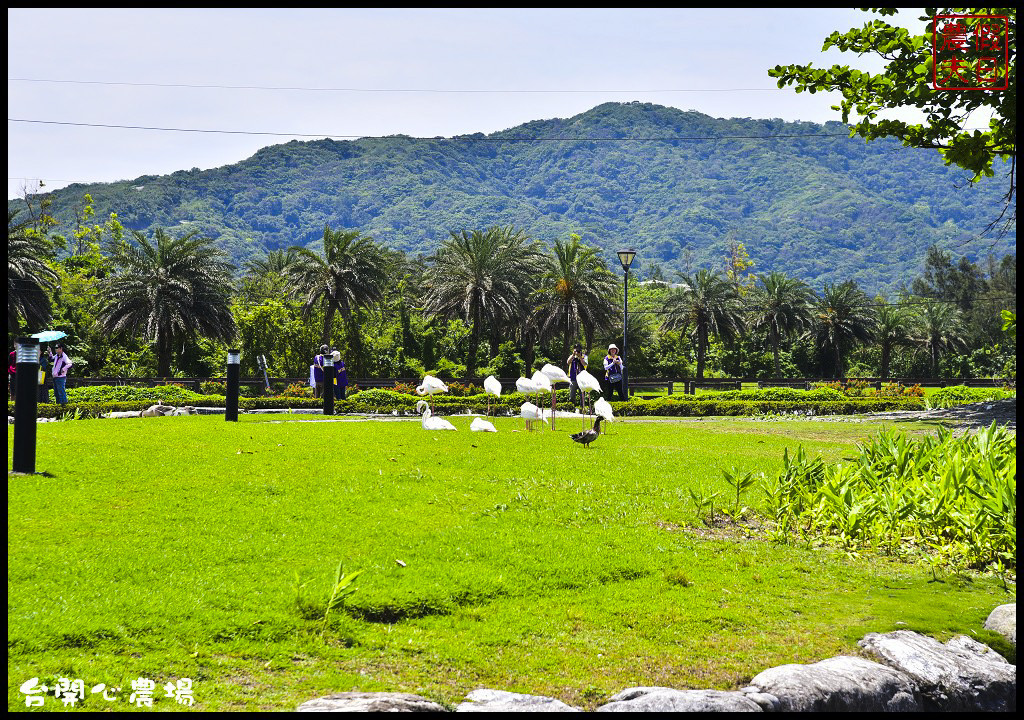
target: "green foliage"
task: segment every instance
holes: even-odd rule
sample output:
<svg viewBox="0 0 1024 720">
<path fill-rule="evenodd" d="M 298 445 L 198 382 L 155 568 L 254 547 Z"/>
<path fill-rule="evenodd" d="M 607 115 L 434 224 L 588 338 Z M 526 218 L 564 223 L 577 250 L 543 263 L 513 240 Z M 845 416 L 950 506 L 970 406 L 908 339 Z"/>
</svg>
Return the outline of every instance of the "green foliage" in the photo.
<svg viewBox="0 0 1024 720">
<path fill-rule="evenodd" d="M 854 279 L 868 292 L 890 291 L 917 273 L 928 248 L 979 234 L 989 222 L 1003 192 L 985 183 L 968 193 L 958 186 L 964 171 L 945 167 L 937 153 L 893 152 L 899 141 L 882 139 L 869 144 L 847 138 L 847 125 L 742 118 L 724 119 L 652 104 L 606 103 L 571 118 L 547 120 L 489 135 L 489 141 L 388 139 L 294 142 L 264 148 L 243 162 L 219 168 L 57 190 L 48 196 L 60 233 L 70 236 L 83 192 L 90 192 L 97 218 L 115 211 L 125 227 L 147 232 L 156 227 L 179 227 L 183 221 L 216 240 L 238 266 L 292 245 L 316 248 L 327 222 L 334 228 L 359 228 L 382 244 L 412 256 L 433 254 L 450 231 L 515 224 L 537 239 L 565 238 L 574 231 L 613 268 L 619 268 L 614 252 L 626 238 L 638 253 L 633 273 L 658 264 L 670 281 L 701 268 L 720 268 L 730 236 L 742 240 L 760 272 L 781 271 L 814 287 Z M 758 140 L 566 143 L 552 156 L 550 143 L 502 142 L 501 137 L 570 135 L 644 137 L 800 136 L 766 142 Z M 1013 229 L 991 249 L 1000 256 L 1016 247 Z M 991 93 L 946 93 L 957 97 L 995 95 Z"/>
<path fill-rule="evenodd" d="M 792 458 L 784 453 L 784 470 L 774 481 L 764 484 L 769 510 L 780 527 L 836 541 L 849 551 L 872 548 L 894 555 L 921 555 L 930 557 L 936 564 L 959 568 L 1016 568 L 1016 479 L 1015 434 L 993 424 L 986 430 L 957 438 L 941 427 L 937 435 L 913 439 L 896 430 L 885 431 L 859 447 L 858 456 L 852 463 L 825 464 L 818 458 L 809 458 L 801 446 Z"/>
<path fill-rule="evenodd" d="M 210 400 L 210 395 L 196 393 L 179 385 L 169 384 L 155 387 L 113 386 L 90 386 L 67 389 L 68 403 L 115 403 L 145 401 L 151 404 L 158 403 L 173 405 L 204 405 Z"/>
<path fill-rule="evenodd" d="M 340 562 L 337 568 L 335 580 L 326 603 L 321 630 L 321 636 L 326 630 L 331 610 L 340 610 L 344 605 L 347 598 L 359 589 L 351 584 L 363 571 L 358 571 L 345 575 L 343 568 L 343 563 Z"/>
<path fill-rule="evenodd" d="M 825 40 L 822 52 L 835 48 L 845 52 L 870 53 L 887 60 L 884 72 L 874 74 L 839 65 L 826 70 L 807 65 L 777 66 L 767 74 L 778 79 L 778 88 L 793 84 L 797 92 L 840 91 L 843 98 L 836 110 L 841 110 L 843 122 L 847 123 L 854 110 L 861 118 L 850 131 L 869 140 L 887 137 L 897 137 L 908 147 L 941 149 L 947 164 L 955 164 L 973 173 L 975 180 L 983 176 L 992 176 L 995 157 L 1015 155 L 1015 78 L 1009 82 L 1009 90 L 965 91 L 933 91 L 933 28 L 935 15 L 964 14 L 964 9 L 936 9 L 919 18 L 921 31 L 919 35 L 877 19 L 844 33 L 834 32 Z M 1015 8 L 979 9 L 966 11 L 973 15 L 1009 15 L 1009 63 L 1015 75 Z M 927 115 L 927 123 L 920 124 L 879 117 L 885 110 L 914 107 Z M 992 115 L 987 130 L 965 130 L 969 116 Z M 893 9 L 872 10 L 885 15 L 896 13 Z M 964 21 L 968 26 L 981 21 L 976 19 Z"/>
<path fill-rule="evenodd" d="M 959 405 L 980 402 L 989 402 L 1001 400 L 1015 396 L 1015 392 L 1008 392 L 998 388 L 971 388 L 961 385 L 939 389 L 928 398 L 929 406 L 935 408 L 947 408 Z"/>
</svg>

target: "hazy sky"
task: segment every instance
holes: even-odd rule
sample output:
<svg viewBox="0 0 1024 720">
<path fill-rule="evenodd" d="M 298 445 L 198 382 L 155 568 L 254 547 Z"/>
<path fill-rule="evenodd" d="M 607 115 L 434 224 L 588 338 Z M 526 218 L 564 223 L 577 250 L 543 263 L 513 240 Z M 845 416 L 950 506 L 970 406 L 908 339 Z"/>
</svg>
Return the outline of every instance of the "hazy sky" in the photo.
<svg viewBox="0 0 1024 720">
<path fill-rule="evenodd" d="M 857 10 L 643 9 L 345 9 L 341 10 L 223 9 L 8 9 L 8 196 L 18 197 L 38 179 L 53 190 L 74 182 L 105 182 L 194 168 L 207 169 L 242 161 L 262 147 L 298 138 L 400 134 L 430 136 L 499 131 L 533 120 L 576 115 L 604 102 L 641 100 L 717 116 L 817 121 L 838 120 L 833 97 L 777 89 L 766 71 L 777 64 L 812 62 L 823 67 L 837 62 L 868 70 L 880 67 L 876 59 L 820 50 L 828 33 L 861 25 L 874 16 Z M 163 131 L 32 123 L 17 120 L 272 133 L 267 135 Z M 904 10 L 894 21 L 916 29 L 919 10 Z"/>
</svg>

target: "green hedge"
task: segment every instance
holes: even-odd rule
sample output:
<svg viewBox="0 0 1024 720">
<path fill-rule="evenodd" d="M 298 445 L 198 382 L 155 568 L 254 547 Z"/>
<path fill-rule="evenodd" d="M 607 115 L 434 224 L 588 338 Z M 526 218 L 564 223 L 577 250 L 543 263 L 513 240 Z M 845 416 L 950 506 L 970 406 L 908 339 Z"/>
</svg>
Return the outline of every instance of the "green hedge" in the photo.
<svg viewBox="0 0 1024 720">
<path fill-rule="evenodd" d="M 628 402 L 611 402 L 614 413 L 621 416 L 729 416 L 783 414 L 839 415 L 873 413 L 895 410 L 917 410 L 925 408 L 921 398 L 847 398 L 840 400 L 753 400 L 681 395 L 647 400 L 635 398 Z M 415 414 L 415 406 L 422 398 L 386 390 L 367 390 L 334 402 L 335 413 Z M 74 413 L 77 407 L 84 416 L 95 417 L 108 412 L 143 410 L 156 403 L 155 399 L 107 402 L 71 402 L 64 408 L 54 404 L 39 404 L 38 417 L 58 417 L 64 412 Z M 434 396 L 430 401 L 434 414 L 443 415 L 487 412 L 488 396 L 481 394 L 463 397 Z M 323 407 L 323 399 L 292 397 L 288 398 L 239 398 L 239 410 L 292 408 L 297 409 L 318 409 Z M 534 399 L 519 393 L 508 393 L 498 398 L 490 397 L 490 413 L 497 416 L 518 415 L 522 403 Z M 201 402 L 174 402 L 165 400 L 165 404 L 211 407 L 225 407 L 225 398 L 221 396 L 199 396 Z M 558 410 L 571 411 L 574 407 L 568 403 L 568 391 L 558 391 Z M 9 402 L 9 415 L 14 413 L 14 404 Z"/>
<path fill-rule="evenodd" d="M 848 399 L 829 401 L 816 401 L 680 400 L 666 399 L 640 400 L 634 399 L 628 402 L 612 402 L 613 413 L 623 416 L 696 416 L 737 416 L 781 414 L 836 415 L 868 414 L 896 410 L 923 410 L 923 401 L 917 398 L 897 399 Z"/>
<path fill-rule="evenodd" d="M 166 385 L 154 387 L 142 387 L 101 385 L 67 389 L 68 404 L 95 403 L 142 402 L 147 401 L 151 404 L 160 403 L 177 406 L 186 405 L 208 405 L 219 396 L 223 404 L 223 396 L 204 395 L 176 385 Z"/>
<path fill-rule="evenodd" d="M 933 393 L 928 399 L 929 405 L 934 408 L 948 408 L 958 405 L 979 402 L 990 402 L 1015 397 L 1015 392 L 1007 391 L 997 388 L 971 388 L 961 385 L 943 388 Z"/>
</svg>

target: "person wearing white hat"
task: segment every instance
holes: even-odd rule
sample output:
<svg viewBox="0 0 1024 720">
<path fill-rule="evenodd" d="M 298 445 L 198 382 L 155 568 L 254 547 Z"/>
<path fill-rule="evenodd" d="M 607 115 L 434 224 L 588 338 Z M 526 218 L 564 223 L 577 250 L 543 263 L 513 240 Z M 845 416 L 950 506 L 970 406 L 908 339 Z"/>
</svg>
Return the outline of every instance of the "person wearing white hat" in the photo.
<svg viewBox="0 0 1024 720">
<path fill-rule="evenodd" d="M 346 396 L 346 392 L 348 383 L 347 370 L 344 362 L 341 358 L 341 354 L 338 350 L 334 350 L 332 356 L 336 376 L 334 388 L 336 400 L 344 400 Z"/>
<path fill-rule="evenodd" d="M 608 400 L 612 400 L 615 392 L 617 391 L 620 400 L 625 401 L 623 382 L 623 363 L 618 354 L 618 347 L 614 344 L 610 344 L 608 350 L 608 354 L 604 359 L 605 376 L 608 383 L 609 391 Z"/>
</svg>

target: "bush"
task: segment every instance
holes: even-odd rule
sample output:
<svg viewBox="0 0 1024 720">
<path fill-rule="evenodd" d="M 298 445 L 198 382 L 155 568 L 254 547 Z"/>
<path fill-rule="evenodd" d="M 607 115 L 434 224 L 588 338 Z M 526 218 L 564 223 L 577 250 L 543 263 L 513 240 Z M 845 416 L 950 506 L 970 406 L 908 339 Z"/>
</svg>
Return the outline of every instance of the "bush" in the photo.
<svg viewBox="0 0 1024 720">
<path fill-rule="evenodd" d="M 778 525 L 781 538 L 795 530 L 835 540 L 848 550 L 879 547 L 891 554 L 925 554 L 935 563 L 979 569 L 993 567 L 999 571 L 1016 568 L 1016 512 L 1015 435 L 993 423 L 986 431 L 956 437 L 942 427 L 936 435 L 913 439 L 895 430 L 885 431 L 858 447 L 858 458 L 850 463 L 827 464 L 819 458 L 808 458 L 801 446 L 792 458 L 784 454 L 784 470 L 775 480 L 764 485 L 772 518 Z"/>
<path fill-rule="evenodd" d="M 948 408 L 958 405 L 979 402 L 990 402 L 1016 396 L 1015 392 L 994 388 L 970 388 L 960 385 L 939 389 L 928 400 L 930 406 L 936 408 Z"/>
<path fill-rule="evenodd" d="M 292 383 L 279 393 L 279 397 L 288 398 L 313 397 L 313 388 L 307 384 L 297 383 Z"/>
<path fill-rule="evenodd" d="M 880 397 L 915 397 L 924 398 L 925 394 L 924 391 L 919 384 L 907 387 L 899 383 L 889 383 L 882 386 L 879 390 L 869 392 L 869 396 Z"/>
<path fill-rule="evenodd" d="M 207 405 L 213 396 L 205 395 L 188 390 L 179 384 L 169 384 L 153 387 L 114 386 L 105 385 L 74 388 L 67 390 L 68 404 L 134 402 L 162 403 L 173 405 Z"/>
<path fill-rule="evenodd" d="M 772 414 L 837 415 L 873 413 L 895 410 L 914 410 L 923 408 L 922 402 L 914 398 L 870 399 L 845 399 L 840 401 L 816 400 L 784 401 L 762 400 L 709 399 L 704 400 L 661 398 L 653 400 L 643 400 L 633 399 L 628 402 L 611 402 L 613 410 L 617 415 L 630 416 L 678 416 L 682 417 L 767 415 Z"/>
<path fill-rule="evenodd" d="M 227 387 L 225 382 L 213 381 L 204 381 L 200 383 L 200 392 L 205 395 L 226 395 L 226 391 Z"/>
</svg>

